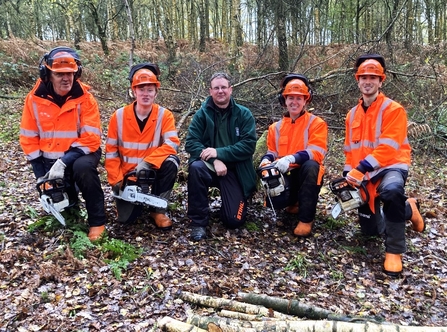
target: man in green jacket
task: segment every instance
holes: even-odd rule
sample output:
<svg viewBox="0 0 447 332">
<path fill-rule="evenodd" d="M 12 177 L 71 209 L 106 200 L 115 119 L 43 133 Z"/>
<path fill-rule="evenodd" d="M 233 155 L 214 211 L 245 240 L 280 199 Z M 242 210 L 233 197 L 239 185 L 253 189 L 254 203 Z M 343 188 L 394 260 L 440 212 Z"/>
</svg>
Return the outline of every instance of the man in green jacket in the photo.
<svg viewBox="0 0 447 332">
<path fill-rule="evenodd" d="M 198 241 L 206 238 L 206 227 L 209 222 L 209 208 L 208 191 L 209 187 L 217 187 L 220 191 L 222 202 L 220 213 L 220 218 L 226 227 L 232 229 L 240 227 L 245 223 L 247 212 L 247 200 L 256 189 L 256 175 L 253 165 L 252 156 L 255 150 L 256 142 L 255 120 L 249 109 L 236 103 L 232 97 L 231 77 L 224 73 L 214 73 L 210 80 L 209 96 L 202 105 L 193 118 L 188 130 L 185 146 L 186 152 L 190 153 L 188 183 L 188 216 L 190 220 L 191 232 L 191 240 Z"/>
</svg>

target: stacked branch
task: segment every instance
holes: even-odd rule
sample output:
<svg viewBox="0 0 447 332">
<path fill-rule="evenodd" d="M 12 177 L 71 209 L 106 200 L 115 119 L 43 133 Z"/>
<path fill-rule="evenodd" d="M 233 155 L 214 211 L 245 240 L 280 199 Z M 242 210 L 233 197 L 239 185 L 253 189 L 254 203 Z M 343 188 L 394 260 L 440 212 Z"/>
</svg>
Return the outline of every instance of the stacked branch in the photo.
<svg viewBox="0 0 447 332">
<path fill-rule="evenodd" d="M 379 323 L 370 317 L 357 317 L 345 316 L 317 307 L 309 306 L 295 301 L 255 294 L 239 293 L 238 295 L 242 302 L 221 298 L 200 295 L 187 292 L 181 292 L 177 296 L 184 301 L 201 306 L 215 308 L 217 315 L 211 316 L 203 316 L 191 313 L 186 322 L 178 321 L 170 317 L 165 317 L 158 322 L 160 328 L 166 331 L 182 332 L 197 331 L 225 332 L 290 331 L 319 332 L 415 332 L 420 331 L 422 327 L 397 325 L 384 322 Z M 424 332 L 447 332 L 447 327 L 423 327 Z M 309 320 L 302 320 L 303 316 Z"/>
</svg>

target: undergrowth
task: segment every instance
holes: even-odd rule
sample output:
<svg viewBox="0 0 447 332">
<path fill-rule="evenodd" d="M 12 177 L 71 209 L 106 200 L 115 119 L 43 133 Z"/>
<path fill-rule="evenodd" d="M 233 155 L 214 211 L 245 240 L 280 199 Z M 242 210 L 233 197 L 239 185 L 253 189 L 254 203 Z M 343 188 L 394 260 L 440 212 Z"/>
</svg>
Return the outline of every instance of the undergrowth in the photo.
<svg viewBox="0 0 447 332">
<path fill-rule="evenodd" d="M 117 280 L 121 280 L 122 272 L 127 269 L 129 264 L 141 256 L 143 250 L 121 240 L 109 238 L 107 234 L 102 235 L 101 238 L 95 241 L 90 241 L 87 235 L 88 230 L 88 226 L 81 222 L 86 216 L 85 210 L 82 209 L 74 211 L 64 211 L 63 214 L 65 218 L 68 234 L 73 234 L 68 238 L 67 243 L 76 258 L 81 259 L 87 258 L 90 252 L 94 250 L 98 250 L 103 253 L 103 260 L 109 267 L 114 276 Z M 40 229 L 51 234 L 62 226 L 53 215 L 47 215 L 39 218 L 36 210 L 28 207 L 27 214 L 35 220 L 37 216 L 37 221 L 28 226 L 28 231 L 32 233 Z"/>
</svg>

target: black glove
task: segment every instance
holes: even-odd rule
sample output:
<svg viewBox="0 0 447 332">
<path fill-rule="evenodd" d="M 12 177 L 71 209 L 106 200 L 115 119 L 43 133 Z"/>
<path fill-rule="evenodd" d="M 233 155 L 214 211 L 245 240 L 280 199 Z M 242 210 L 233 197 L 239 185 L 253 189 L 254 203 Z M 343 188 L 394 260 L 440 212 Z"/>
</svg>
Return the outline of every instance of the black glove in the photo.
<svg viewBox="0 0 447 332">
<path fill-rule="evenodd" d="M 120 182 L 119 182 L 112 186 L 112 190 L 115 195 L 119 195 L 121 186 L 122 184 L 121 180 Z"/>
</svg>

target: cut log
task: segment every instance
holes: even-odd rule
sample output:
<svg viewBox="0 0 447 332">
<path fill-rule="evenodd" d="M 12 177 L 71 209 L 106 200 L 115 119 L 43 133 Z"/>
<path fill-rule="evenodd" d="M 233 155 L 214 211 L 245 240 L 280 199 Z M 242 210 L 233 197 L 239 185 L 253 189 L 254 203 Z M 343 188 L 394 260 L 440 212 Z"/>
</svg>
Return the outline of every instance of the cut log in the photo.
<svg viewBox="0 0 447 332">
<path fill-rule="evenodd" d="M 162 330 L 172 332 L 207 332 L 207 329 L 201 329 L 196 326 L 176 320 L 168 316 L 166 316 L 162 318 L 162 319 L 158 321 L 158 325 Z"/>
<path fill-rule="evenodd" d="M 293 317 L 288 316 L 265 307 L 231 300 L 209 296 L 205 296 L 188 292 L 179 292 L 177 296 L 184 301 L 202 306 L 215 308 L 220 310 L 224 309 L 243 313 L 261 316 L 266 317 L 272 317 L 285 320 L 288 319 L 293 319 Z"/>
<path fill-rule="evenodd" d="M 256 331 L 275 332 L 279 331 L 298 332 L 419 332 L 422 330 L 425 332 L 447 332 L 446 327 L 431 327 L 405 326 L 389 324 L 379 324 L 370 322 L 358 323 L 333 321 L 323 320 L 283 321 L 245 322 L 234 320 L 215 318 L 217 317 L 205 317 L 197 315 L 192 315 L 186 320 L 191 324 L 198 326 L 199 328 L 206 329 L 209 324 L 213 324 L 219 327 L 222 332 L 251 332 Z"/>
<path fill-rule="evenodd" d="M 217 313 L 217 314 L 222 317 L 230 318 L 239 320 L 244 321 L 260 321 L 269 320 L 276 321 L 279 319 L 251 314 L 249 314 L 238 312 L 227 310 L 222 310 Z"/>
<path fill-rule="evenodd" d="M 312 319 L 325 319 L 331 316 L 337 315 L 335 312 L 329 311 L 325 309 L 314 306 L 310 306 L 299 302 L 295 300 L 288 300 L 280 298 L 257 294 L 239 292 L 238 297 L 244 302 L 252 304 L 257 305 L 263 306 L 267 308 L 271 308 L 282 313 L 291 315 L 295 315 L 299 317 L 306 317 Z"/>
</svg>

